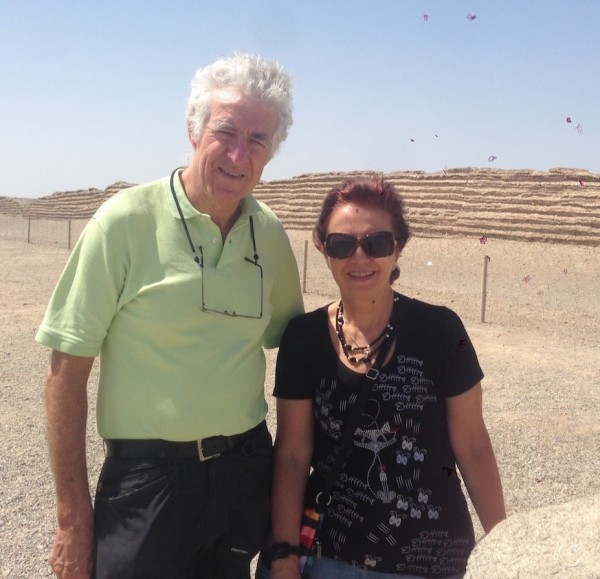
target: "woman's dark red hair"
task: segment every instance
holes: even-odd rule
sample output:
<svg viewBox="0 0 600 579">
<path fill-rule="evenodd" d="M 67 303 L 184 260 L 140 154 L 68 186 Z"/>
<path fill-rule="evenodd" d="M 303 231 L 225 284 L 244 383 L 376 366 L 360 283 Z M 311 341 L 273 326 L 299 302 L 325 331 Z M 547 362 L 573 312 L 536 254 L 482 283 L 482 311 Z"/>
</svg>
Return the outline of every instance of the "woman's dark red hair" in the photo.
<svg viewBox="0 0 600 579">
<path fill-rule="evenodd" d="M 377 208 L 382 210 L 391 217 L 394 236 L 399 247 L 402 250 L 410 237 L 410 229 L 405 217 L 405 207 L 403 199 L 396 191 L 392 183 L 385 181 L 382 177 L 377 178 L 366 178 L 344 181 L 341 186 L 331 189 L 324 199 L 321 209 L 313 234 L 316 239 L 323 245 L 328 232 L 328 224 L 334 209 L 339 206 L 352 203 L 365 208 Z M 400 275 L 397 267 L 392 273 L 391 283 Z"/>
<path fill-rule="evenodd" d="M 378 179 L 355 179 L 343 182 L 341 187 L 334 187 L 325 198 L 315 228 L 316 237 L 324 244 L 328 233 L 327 229 L 331 215 L 336 207 L 352 203 L 366 208 L 373 207 L 384 210 L 391 218 L 394 236 L 401 250 L 411 236 L 410 229 L 406 221 L 404 201 L 392 184 L 380 178 Z"/>
</svg>

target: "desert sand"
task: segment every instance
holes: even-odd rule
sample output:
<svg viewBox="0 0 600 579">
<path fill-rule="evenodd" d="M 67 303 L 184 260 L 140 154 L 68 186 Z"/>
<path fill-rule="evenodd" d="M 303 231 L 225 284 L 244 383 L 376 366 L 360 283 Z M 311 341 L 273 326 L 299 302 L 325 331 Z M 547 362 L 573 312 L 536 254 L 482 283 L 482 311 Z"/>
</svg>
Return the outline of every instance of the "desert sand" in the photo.
<svg viewBox="0 0 600 579">
<path fill-rule="evenodd" d="M 477 235 L 429 238 L 419 235 L 410 240 L 400 261 L 401 276 L 394 288 L 410 296 L 451 307 L 462 317 L 478 352 L 484 373 L 484 412 L 502 475 L 508 514 L 526 511 L 600 493 L 600 426 L 597 419 L 600 406 L 600 251 L 594 246 L 507 240 L 490 235 L 482 240 Z M 21 219 L 0 214 L 0 392 L 1 408 L 0 435 L 0 577 L 27 578 L 51 576 L 46 560 L 54 530 L 53 488 L 46 453 L 44 429 L 43 384 L 48 352 L 33 340 L 55 283 L 70 253 L 64 241 L 38 240 L 28 245 Z M 305 303 L 308 311 L 337 298 L 336 288 L 320 256 L 312 246 L 309 231 L 289 231 L 302 278 L 304 271 L 304 251 L 307 246 Z M 90 407 L 88 453 L 91 488 L 103 457 L 102 445 L 95 433 L 94 409 L 96 372 L 89 386 Z M 267 398 L 270 404 L 269 425 L 275 431 L 272 390 L 275 351 L 268 352 Z M 489 257 L 485 322 L 481 322 L 482 269 L 485 258 Z"/>
</svg>

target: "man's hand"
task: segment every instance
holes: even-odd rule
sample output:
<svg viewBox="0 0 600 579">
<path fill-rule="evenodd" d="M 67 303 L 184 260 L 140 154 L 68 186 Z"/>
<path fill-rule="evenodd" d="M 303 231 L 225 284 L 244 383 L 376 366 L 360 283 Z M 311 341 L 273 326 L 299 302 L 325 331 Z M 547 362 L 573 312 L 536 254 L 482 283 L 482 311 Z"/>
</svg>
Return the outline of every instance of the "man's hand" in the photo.
<svg viewBox="0 0 600 579">
<path fill-rule="evenodd" d="M 92 576 L 93 558 L 93 526 L 91 508 L 89 515 L 79 524 L 65 528 L 59 528 L 56 533 L 53 546 L 48 559 L 51 567 L 58 578 L 63 579 L 88 579 Z"/>
</svg>

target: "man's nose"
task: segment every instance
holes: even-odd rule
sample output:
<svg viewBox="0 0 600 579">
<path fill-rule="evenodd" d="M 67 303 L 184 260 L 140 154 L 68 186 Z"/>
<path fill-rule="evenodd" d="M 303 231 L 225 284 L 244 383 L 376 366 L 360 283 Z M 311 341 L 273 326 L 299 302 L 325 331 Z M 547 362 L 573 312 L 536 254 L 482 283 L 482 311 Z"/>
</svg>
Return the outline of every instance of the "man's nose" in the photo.
<svg viewBox="0 0 600 579">
<path fill-rule="evenodd" d="M 228 155 L 232 161 L 238 163 L 246 161 L 249 155 L 249 145 L 246 139 L 242 136 L 238 136 L 231 144 L 229 148 Z"/>
</svg>

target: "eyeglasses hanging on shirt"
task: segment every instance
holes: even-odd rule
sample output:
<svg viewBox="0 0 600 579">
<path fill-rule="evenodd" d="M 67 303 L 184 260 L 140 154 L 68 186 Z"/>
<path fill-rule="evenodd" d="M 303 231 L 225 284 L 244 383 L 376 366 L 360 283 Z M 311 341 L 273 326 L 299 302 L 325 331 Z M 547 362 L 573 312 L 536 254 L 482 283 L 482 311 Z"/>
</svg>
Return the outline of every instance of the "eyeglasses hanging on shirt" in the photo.
<svg viewBox="0 0 600 579">
<path fill-rule="evenodd" d="M 171 174 L 170 183 L 171 191 L 180 216 L 182 225 L 190 246 L 193 255 L 193 259 L 200 268 L 202 272 L 201 279 L 201 308 L 203 312 L 225 315 L 231 317 L 235 317 L 257 319 L 262 319 L 263 313 L 263 271 L 262 266 L 258 263 L 259 257 L 257 250 L 253 222 L 253 216 L 249 216 L 250 233 L 254 251 L 253 258 L 244 257 L 244 260 L 257 268 L 260 275 L 260 303 L 257 313 L 252 314 L 244 312 L 242 313 L 233 308 L 229 309 L 215 309 L 206 305 L 205 298 L 205 286 L 204 281 L 207 270 L 204 264 L 204 257 L 202 245 L 198 246 L 200 252 L 199 256 L 191 237 L 189 230 L 174 188 L 174 177 L 179 169 L 177 169 Z"/>
</svg>

